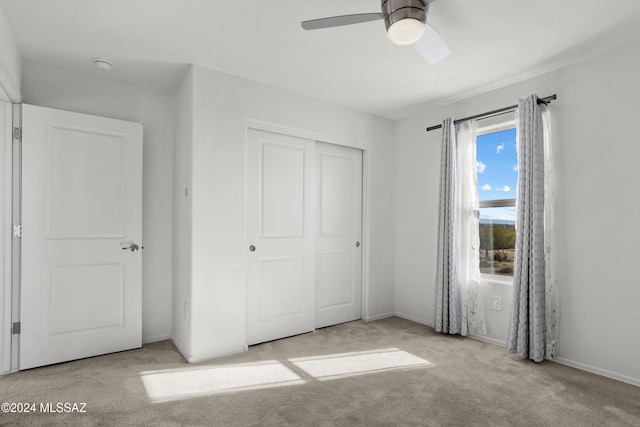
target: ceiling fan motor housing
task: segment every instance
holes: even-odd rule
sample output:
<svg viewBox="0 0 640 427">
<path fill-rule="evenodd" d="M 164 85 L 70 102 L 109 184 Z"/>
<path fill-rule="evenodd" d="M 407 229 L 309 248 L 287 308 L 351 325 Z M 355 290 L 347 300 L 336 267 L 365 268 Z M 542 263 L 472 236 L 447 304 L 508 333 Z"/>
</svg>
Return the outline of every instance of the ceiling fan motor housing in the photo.
<svg viewBox="0 0 640 427">
<path fill-rule="evenodd" d="M 386 28 L 387 29 L 396 22 L 407 18 L 417 20 L 424 24 L 426 21 L 429 4 L 434 0 L 381 0 L 382 10 Z"/>
</svg>

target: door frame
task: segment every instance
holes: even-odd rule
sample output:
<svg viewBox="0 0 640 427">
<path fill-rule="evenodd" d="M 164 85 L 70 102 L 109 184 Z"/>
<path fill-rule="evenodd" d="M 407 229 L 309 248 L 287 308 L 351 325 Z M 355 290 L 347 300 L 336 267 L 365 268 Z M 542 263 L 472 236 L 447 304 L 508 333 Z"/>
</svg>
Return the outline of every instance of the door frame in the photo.
<svg viewBox="0 0 640 427">
<path fill-rule="evenodd" d="M 11 372 L 11 366 L 12 334 L 10 334 L 10 325 L 12 321 L 12 299 L 11 278 L 12 270 L 11 266 L 12 260 L 12 178 L 13 164 L 12 119 L 13 104 L 2 100 L 2 105 L 0 121 L 0 141 L 2 142 L 0 172 L 0 198 L 2 202 L 2 207 L 0 213 L 0 265 L 2 265 L 2 277 L 0 277 L 0 303 L 2 315 L 0 319 L 0 338 L 1 342 L 0 349 L 0 374 Z"/>
<path fill-rule="evenodd" d="M 369 145 L 343 137 L 320 133 L 273 123 L 246 118 L 245 135 L 245 217 L 244 233 L 245 247 L 249 244 L 246 230 L 247 206 L 247 200 L 248 194 L 246 186 L 247 180 L 247 141 L 249 129 L 271 132 L 300 138 L 358 149 L 362 151 L 362 243 L 362 304 L 361 313 L 363 321 L 372 319 L 369 313 L 369 267 L 368 269 L 370 251 L 369 238 L 370 233 L 369 220 L 369 156 Z M 246 298 L 247 272 L 247 260 L 245 256 L 243 274 L 243 282 L 245 286 L 245 300 Z M 244 345 L 247 351 L 248 346 Z"/>
<path fill-rule="evenodd" d="M 11 309 L 17 297 L 16 285 L 12 283 L 12 262 L 14 266 L 17 258 L 13 252 L 14 239 L 12 231 L 14 194 L 15 190 L 12 182 L 14 178 L 14 143 L 12 129 L 16 122 L 15 112 L 22 100 L 19 81 L 19 64 L 19 59 L 9 57 L 8 52 L 0 52 L 0 100 L 7 103 L 0 119 L 0 138 L 2 159 L 0 163 L 0 200 L 2 204 L 0 215 L 0 226 L 2 230 L 0 234 L 0 263 L 4 268 L 0 280 L 0 303 L 3 315 L 0 321 L 0 375 L 17 371 L 17 344 L 18 336 L 11 333 L 10 324 L 15 321 L 15 312 Z M 9 30 L 5 33 L 11 34 Z"/>
<path fill-rule="evenodd" d="M 3 108 L 0 126 L 0 136 L 2 159 L 0 163 L 0 197 L 2 204 L 0 218 L 2 230 L 0 234 L 0 264 L 4 266 L 0 280 L 0 301 L 3 315 L 0 319 L 0 338 L 2 345 L 0 345 L 0 375 L 18 371 L 18 353 L 19 335 L 12 333 L 11 325 L 15 322 L 19 322 L 19 304 L 20 238 L 13 236 L 13 224 L 20 224 L 19 202 L 20 198 L 20 140 L 14 138 L 13 131 L 14 126 L 20 128 L 20 121 L 21 103 L 6 103 Z"/>
</svg>

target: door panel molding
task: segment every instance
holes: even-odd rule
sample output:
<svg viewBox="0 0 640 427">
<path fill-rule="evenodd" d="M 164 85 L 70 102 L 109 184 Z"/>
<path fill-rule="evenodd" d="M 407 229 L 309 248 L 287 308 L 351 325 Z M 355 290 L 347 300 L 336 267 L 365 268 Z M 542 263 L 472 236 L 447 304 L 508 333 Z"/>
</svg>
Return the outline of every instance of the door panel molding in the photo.
<svg viewBox="0 0 640 427">
<path fill-rule="evenodd" d="M 344 197 L 340 200 L 327 200 L 323 197 L 319 197 L 318 210 L 319 219 L 318 223 L 319 229 L 317 234 L 321 237 L 348 237 L 354 232 L 353 227 L 352 205 L 349 200 L 356 195 L 353 192 L 345 193 L 340 194 Z M 347 156 L 342 156 L 334 154 L 323 153 L 319 153 L 318 158 L 319 163 L 318 168 L 319 171 L 320 193 L 325 196 L 324 186 L 339 186 L 341 182 L 346 182 L 352 179 L 350 175 L 354 167 L 354 160 Z M 338 176 L 325 176 L 325 163 L 333 162 L 333 174 Z M 331 209 L 325 210 L 325 205 L 340 206 L 341 210 Z M 326 196 L 333 197 L 338 193 L 327 192 Z M 341 161 L 339 165 L 335 160 Z M 345 216 L 349 219 L 344 220 Z M 346 165 L 347 169 L 343 169 Z"/>
<path fill-rule="evenodd" d="M 121 167 L 125 162 L 125 134 L 59 125 L 51 125 L 46 130 L 46 175 L 48 184 L 46 190 L 46 224 L 45 239 L 124 239 L 124 224 L 125 208 L 123 196 L 126 192 L 126 181 Z M 68 168 L 64 166 L 74 154 L 87 145 L 85 136 L 102 137 L 101 141 L 93 144 L 91 157 L 84 157 L 80 167 Z M 97 219 L 102 218 L 109 213 L 111 224 L 92 230 L 87 230 L 87 222 L 95 224 Z M 102 185 L 100 194 L 87 194 L 82 190 L 89 184 Z M 114 157 L 118 167 L 106 169 L 100 167 L 108 156 Z M 58 193 L 71 194 L 71 198 L 67 197 L 64 201 L 69 206 L 57 205 L 55 201 Z M 110 189 L 104 188 L 109 182 L 113 183 Z M 106 198 L 107 189 L 111 199 Z M 58 131 L 66 132 L 61 135 Z"/>
<path fill-rule="evenodd" d="M 84 333 L 103 328 L 122 328 L 124 324 L 125 282 L 124 263 L 121 259 L 111 261 L 100 261 L 72 263 L 53 263 L 48 265 L 47 285 L 47 299 L 49 303 L 47 312 L 49 336 Z M 88 297 L 100 297 L 93 306 L 86 305 L 57 308 L 69 298 L 84 299 Z M 109 303 L 118 305 L 117 310 L 108 313 L 104 312 Z M 87 274 L 88 269 L 100 269 L 99 274 Z M 95 276 L 100 282 L 89 280 Z M 106 283 L 101 282 L 106 279 L 112 279 Z M 88 293 L 92 295 L 82 295 Z"/>
<path fill-rule="evenodd" d="M 348 280 L 353 273 L 350 267 L 353 263 L 353 257 L 351 252 L 327 252 L 318 256 L 319 263 L 318 268 L 318 281 L 316 289 L 319 290 L 317 297 L 317 310 L 320 311 L 347 306 L 353 304 L 354 300 L 354 294 L 351 280 Z M 326 270 L 324 263 L 329 263 L 333 261 L 334 265 L 336 262 L 346 264 L 345 269 L 349 269 L 350 277 L 336 277 L 334 274 L 330 276 L 321 274 Z M 343 287 L 338 293 L 324 294 L 322 289 L 328 289 L 328 284 L 339 281 L 346 282 L 347 287 Z"/>
<path fill-rule="evenodd" d="M 304 238 L 306 215 L 305 208 L 306 189 L 304 184 L 306 179 L 305 163 L 306 149 L 300 146 L 263 139 L 260 143 L 260 184 L 261 182 L 259 207 L 260 229 L 260 239 L 271 239 Z M 289 173 L 299 180 L 291 179 L 291 175 L 285 180 L 278 179 L 283 167 L 287 168 Z M 271 170 L 270 162 L 278 162 L 280 167 L 276 170 Z M 283 220 L 288 215 L 293 215 L 295 222 Z M 296 198 L 291 200 L 292 194 Z M 267 207 L 267 198 L 269 203 Z"/>
</svg>

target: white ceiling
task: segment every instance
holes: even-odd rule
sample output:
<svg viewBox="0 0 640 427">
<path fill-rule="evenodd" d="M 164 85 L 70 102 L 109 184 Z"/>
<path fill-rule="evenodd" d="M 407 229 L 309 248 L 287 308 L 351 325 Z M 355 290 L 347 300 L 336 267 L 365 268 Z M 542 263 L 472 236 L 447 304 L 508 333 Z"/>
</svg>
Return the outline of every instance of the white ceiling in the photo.
<svg viewBox="0 0 640 427">
<path fill-rule="evenodd" d="M 299 21 L 335 15 L 380 11 L 380 0 L 0 0 L 24 59 L 96 74 L 91 57 L 106 57 L 114 63 L 110 78 L 156 87 L 174 84 L 187 63 L 191 63 L 273 85 L 333 103 L 393 119 L 414 114 L 427 103 L 447 102 L 507 84 L 569 64 L 623 45 L 640 42 L 640 0 L 439 0 L 432 4 L 429 22 L 445 39 L 452 53 L 446 60 L 433 66 L 427 65 L 411 47 L 395 46 L 387 39 L 382 21 L 315 31 L 303 31 Z"/>
</svg>

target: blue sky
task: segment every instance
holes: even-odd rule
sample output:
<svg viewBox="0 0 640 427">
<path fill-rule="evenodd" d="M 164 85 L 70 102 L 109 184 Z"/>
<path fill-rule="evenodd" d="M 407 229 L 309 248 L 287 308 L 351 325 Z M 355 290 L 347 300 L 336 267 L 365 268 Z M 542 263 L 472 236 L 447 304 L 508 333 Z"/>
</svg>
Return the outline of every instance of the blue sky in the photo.
<svg viewBox="0 0 640 427">
<path fill-rule="evenodd" d="M 510 199 L 516 197 L 517 174 L 516 133 L 515 128 L 502 131 L 478 136 L 476 150 L 478 172 L 479 200 Z"/>
<path fill-rule="evenodd" d="M 515 128 L 502 131 L 478 136 L 476 150 L 479 194 L 479 200 L 512 199 L 516 197 L 517 171 L 516 132 Z M 483 216 L 498 219 L 511 219 L 515 217 L 515 208 L 496 208 L 485 211 Z"/>
</svg>

